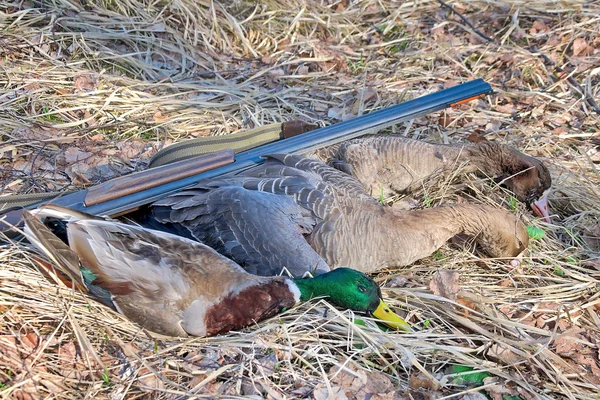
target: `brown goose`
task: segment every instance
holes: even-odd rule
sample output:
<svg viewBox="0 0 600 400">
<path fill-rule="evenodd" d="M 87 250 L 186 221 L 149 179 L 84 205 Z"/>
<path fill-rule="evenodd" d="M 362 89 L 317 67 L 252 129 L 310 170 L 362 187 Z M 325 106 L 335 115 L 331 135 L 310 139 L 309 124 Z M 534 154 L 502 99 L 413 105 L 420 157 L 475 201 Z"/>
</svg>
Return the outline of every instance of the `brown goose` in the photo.
<svg viewBox="0 0 600 400">
<path fill-rule="evenodd" d="M 315 160 L 296 155 L 273 155 L 262 165 L 249 171 L 245 175 L 203 181 L 188 189 L 170 196 L 153 204 L 153 214 L 158 221 L 211 246 L 240 264 L 250 273 L 266 276 L 279 274 L 283 265 L 295 276 L 301 276 L 307 272 L 320 274 L 337 267 L 346 266 L 365 272 L 371 272 L 385 266 L 404 266 L 429 255 L 456 234 L 462 233 L 472 236 L 491 257 L 510 257 L 518 255 L 527 246 L 528 236 L 524 225 L 512 214 L 504 210 L 475 205 L 458 205 L 405 212 L 382 205 L 368 194 L 360 183 L 349 175 Z"/>
<path fill-rule="evenodd" d="M 465 163 L 467 172 L 479 173 L 494 178 L 496 182 L 501 182 L 521 201 L 529 205 L 537 215 L 550 222 L 547 201 L 548 190 L 551 185 L 551 175 L 542 162 L 505 145 L 487 141 L 476 143 L 451 145 L 433 144 L 398 136 L 384 135 L 370 135 L 351 140 L 319 150 L 315 154 L 317 158 L 353 176 L 360 181 L 367 192 L 379 195 L 383 188 L 385 195 L 397 193 L 409 192 L 432 175 L 449 171 Z"/>
</svg>

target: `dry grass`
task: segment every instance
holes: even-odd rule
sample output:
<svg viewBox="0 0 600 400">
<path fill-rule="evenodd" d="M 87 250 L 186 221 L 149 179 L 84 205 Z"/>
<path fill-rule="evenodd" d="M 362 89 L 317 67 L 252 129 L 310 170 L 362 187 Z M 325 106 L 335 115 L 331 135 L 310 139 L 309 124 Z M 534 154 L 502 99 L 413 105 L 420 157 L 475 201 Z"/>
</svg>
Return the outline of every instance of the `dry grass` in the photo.
<svg viewBox="0 0 600 400">
<path fill-rule="evenodd" d="M 457 363 L 492 373 L 483 386 L 491 397 L 596 399 L 600 392 L 599 335 L 600 234 L 599 115 L 586 97 L 600 99 L 600 3 L 575 0 L 543 2 L 465 0 L 449 3 L 483 33 L 500 43 L 488 43 L 436 1 L 404 2 L 370 1 L 280 1 L 219 3 L 211 1 L 138 2 L 134 0 L 94 2 L 58 0 L 0 3 L 0 166 L 2 194 L 37 192 L 78 187 L 144 167 L 157 148 L 192 136 L 225 134 L 245 128 L 293 118 L 332 123 L 478 76 L 492 83 L 497 94 L 463 108 L 425 117 L 396 131 L 434 142 L 464 141 L 474 131 L 511 144 L 548 162 L 555 182 L 550 198 L 554 224 L 543 224 L 488 180 L 431 182 L 411 199 L 421 206 L 460 201 L 482 202 L 515 210 L 530 224 L 544 229 L 547 236 L 532 243 L 519 266 L 479 257 L 462 246 L 449 245 L 409 268 L 386 270 L 377 275 L 391 304 L 420 330 L 411 335 L 380 331 L 376 326 L 352 324 L 352 314 L 339 312 L 323 302 L 304 305 L 246 331 L 210 339 L 180 340 L 155 336 L 62 285 L 49 284 L 24 244 L 0 247 L 0 397 L 5 398 L 175 398 L 252 395 L 271 398 L 332 397 L 344 387 L 361 399 L 376 391 L 380 398 L 481 398 L 477 390 L 457 382 L 448 367 Z M 442 268 L 459 272 L 461 289 L 457 302 L 432 294 L 428 287 L 432 275 Z M 549 64 L 532 46 L 555 62 L 564 72 Z"/>
</svg>

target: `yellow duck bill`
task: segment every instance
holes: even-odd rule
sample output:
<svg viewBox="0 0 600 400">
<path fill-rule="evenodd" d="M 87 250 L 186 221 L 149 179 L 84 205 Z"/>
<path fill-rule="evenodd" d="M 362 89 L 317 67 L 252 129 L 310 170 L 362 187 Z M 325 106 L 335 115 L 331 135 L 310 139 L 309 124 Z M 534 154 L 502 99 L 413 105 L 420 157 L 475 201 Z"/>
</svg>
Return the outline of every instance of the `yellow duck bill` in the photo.
<svg viewBox="0 0 600 400">
<path fill-rule="evenodd" d="M 380 300 L 380 303 L 376 310 L 373 312 L 373 316 L 382 321 L 383 323 L 391 328 L 408 332 L 413 332 L 409 324 L 391 310 L 383 300 Z"/>
</svg>

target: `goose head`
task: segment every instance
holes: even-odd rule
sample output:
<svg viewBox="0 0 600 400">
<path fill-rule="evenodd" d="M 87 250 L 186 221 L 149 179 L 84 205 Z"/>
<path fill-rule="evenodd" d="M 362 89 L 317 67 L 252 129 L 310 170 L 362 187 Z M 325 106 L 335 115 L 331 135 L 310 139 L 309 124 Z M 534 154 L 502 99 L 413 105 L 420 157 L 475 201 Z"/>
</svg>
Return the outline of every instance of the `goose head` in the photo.
<svg viewBox="0 0 600 400">
<path fill-rule="evenodd" d="M 549 223 L 550 219 L 548 200 L 548 195 L 552 181 L 550 173 L 546 166 L 540 160 L 511 149 L 508 157 L 504 157 L 505 162 L 503 168 L 503 173 L 500 177 L 502 182 L 515 196 L 519 200 L 529 205 L 535 214 Z"/>
</svg>

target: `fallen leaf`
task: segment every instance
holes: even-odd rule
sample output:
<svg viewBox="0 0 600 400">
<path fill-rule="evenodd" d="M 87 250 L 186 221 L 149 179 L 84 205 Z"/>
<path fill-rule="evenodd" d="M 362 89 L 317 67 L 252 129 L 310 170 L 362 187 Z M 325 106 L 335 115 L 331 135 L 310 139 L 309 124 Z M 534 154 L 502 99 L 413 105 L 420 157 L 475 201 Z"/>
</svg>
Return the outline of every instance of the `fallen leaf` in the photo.
<svg viewBox="0 0 600 400">
<path fill-rule="evenodd" d="M 409 382 L 409 387 L 413 389 L 420 389 L 437 390 L 440 386 L 439 382 L 428 377 L 419 372 L 420 373 L 414 373 L 410 375 Z"/>
<path fill-rule="evenodd" d="M 145 146 L 143 142 L 139 141 L 128 141 L 117 144 L 120 150 L 118 154 L 119 157 L 126 162 L 128 162 L 132 159 L 137 158 L 144 150 Z"/>
<path fill-rule="evenodd" d="M 515 364 L 522 361 L 522 357 L 518 355 L 510 349 L 505 346 L 501 344 L 496 343 L 496 344 L 491 345 L 487 352 L 488 356 L 503 363 L 507 365 Z"/>
<path fill-rule="evenodd" d="M 95 90 L 96 86 L 94 77 L 89 74 L 83 74 L 75 76 L 74 81 L 75 93 L 87 92 Z"/>
<path fill-rule="evenodd" d="M 583 332 L 583 329 L 575 328 L 566 332 L 554 341 L 553 343 L 556 353 L 564 357 L 571 357 L 577 353 L 580 353 L 585 347 L 582 343 L 578 342 L 582 339 L 580 333 Z"/>
<path fill-rule="evenodd" d="M 443 113 L 438 120 L 438 124 L 443 127 L 447 127 L 455 120 L 447 113 Z"/>
<path fill-rule="evenodd" d="M 532 25 L 532 29 L 531 27 L 530 32 L 532 34 L 537 34 L 535 33 L 549 31 L 549 29 L 545 23 L 541 20 L 538 19 L 537 21 L 536 19 Z"/>
<path fill-rule="evenodd" d="M 267 87 L 271 89 L 277 87 L 280 83 L 282 77 L 285 76 L 285 71 L 281 68 L 277 68 L 279 69 L 275 69 L 268 71 L 265 75 L 265 82 Z"/>
<path fill-rule="evenodd" d="M 35 349 L 38 345 L 39 341 L 39 338 L 37 334 L 33 332 L 30 332 L 26 334 L 21 336 L 21 343 L 26 347 L 31 350 Z"/>
<path fill-rule="evenodd" d="M 64 153 L 65 160 L 67 164 L 72 164 L 89 159 L 94 154 L 86 151 L 79 150 L 81 149 L 77 147 L 68 147 Z"/>
<path fill-rule="evenodd" d="M 514 104 L 510 103 L 509 104 L 501 105 L 496 106 L 496 111 L 503 113 L 510 114 L 514 113 L 515 112 L 515 108 Z"/>
<path fill-rule="evenodd" d="M 84 116 L 83 117 L 89 127 L 98 125 L 97 124 L 97 122 L 95 118 L 94 119 L 92 115 L 87 108 L 84 112 Z"/>
<path fill-rule="evenodd" d="M 162 379 L 154 373 L 153 373 L 143 366 L 139 371 L 137 375 L 137 381 L 143 389 L 148 391 L 153 392 L 157 390 L 161 390 L 165 387 Z"/>
<path fill-rule="evenodd" d="M 446 270 L 438 270 L 434 275 L 431 280 L 429 285 L 430 289 L 434 294 L 445 297 L 449 299 L 456 299 L 456 296 L 460 289 L 459 283 L 458 282 L 459 276 L 458 272 L 454 271 Z"/>
<path fill-rule="evenodd" d="M 587 41 L 583 38 L 576 38 L 573 42 L 572 47 L 573 51 L 573 55 L 577 56 L 582 55 L 587 55 L 589 52 L 594 50 L 588 45 Z"/>
<path fill-rule="evenodd" d="M 153 116 L 153 121 L 158 123 L 162 123 L 169 120 L 170 117 L 169 116 L 165 116 L 159 111 L 157 111 Z"/>
<path fill-rule="evenodd" d="M 313 394 L 314 400 L 329 400 L 327 399 L 336 400 L 349 400 L 345 393 L 344 388 L 339 386 L 332 386 L 330 391 L 328 387 L 324 384 L 320 384 L 315 387 Z"/>
<path fill-rule="evenodd" d="M 394 386 L 388 376 L 381 372 L 377 371 L 370 371 L 367 375 L 367 381 L 364 389 L 368 394 L 376 393 L 387 393 L 394 390 Z"/>
<path fill-rule="evenodd" d="M 478 143 L 483 142 L 488 140 L 483 136 L 475 132 L 472 132 L 467 138 L 468 141 L 474 143 Z"/>
<path fill-rule="evenodd" d="M 406 286 L 408 282 L 408 278 L 405 276 L 396 276 L 391 278 L 385 283 L 385 287 L 391 288 L 395 288 L 404 287 Z"/>
<path fill-rule="evenodd" d="M 519 395 L 517 391 L 511 388 L 506 384 L 502 384 L 498 383 L 494 384 L 490 384 L 489 381 L 494 382 L 497 378 L 487 378 L 485 381 L 486 385 L 485 390 L 492 399 L 493 400 L 504 400 L 507 398 L 504 396 L 514 396 Z"/>
</svg>

